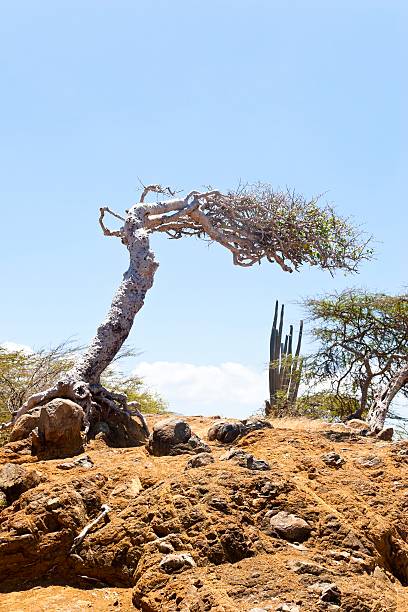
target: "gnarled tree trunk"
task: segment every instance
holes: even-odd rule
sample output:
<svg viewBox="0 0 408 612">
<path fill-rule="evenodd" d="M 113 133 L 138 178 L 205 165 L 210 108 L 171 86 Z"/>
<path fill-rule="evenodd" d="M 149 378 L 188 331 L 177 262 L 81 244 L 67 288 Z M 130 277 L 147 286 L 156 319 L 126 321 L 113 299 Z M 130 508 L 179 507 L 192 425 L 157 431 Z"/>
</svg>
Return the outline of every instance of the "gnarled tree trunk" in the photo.
<svg viewBox="0 0 408 612">
<path fill-rule="evenodd" d="M 129 250 L 130 263 L 121 283 L 114 296 L 106 318 L 98 328 L 95 336 L 83 354 L 79 357 L 71 370 L 53 387 L 32 396 L 13 416 L 12 423 L 28 411 L 57 397 L 71 399 L 83 407 L 85 414 L 85 431 L 89 431 L 95 423 L 102 420 L 120 422 L 126 429 L 126 422 L 131 426 L 131 414 L 138 416 L 142 422 L 143 429 L 148 433 L 146 422 L 138 410 L 129 411 L 126 395 L 110 392 L 100 384 L 100 376 L 113 360 L 129 335 L 136 314 L 142 308 L 147 291 L 152 287 L 155 272 L 158 266 L 150 249 L 148 233 L 144 226 L 146 211 L 144 206 L 136 205 L 129 210 L 121 230 L 112 232 L 103 225 L 103 216 L 107 209 L 101 209 L 100 223 L 106 235 L 119 237 Z"/>
<path fill-rule="evenodd" d="M 385 420 L 389 411 L 390 405 L 395 396 L 404 386 L 408 384 L 408 363 L 397 372 L 397 373 L 381 391 L 374 402 L 370 409 L 367 417 L 367 421 L 373 431 L 380 431 L 384 426 Z"/>
</svg>

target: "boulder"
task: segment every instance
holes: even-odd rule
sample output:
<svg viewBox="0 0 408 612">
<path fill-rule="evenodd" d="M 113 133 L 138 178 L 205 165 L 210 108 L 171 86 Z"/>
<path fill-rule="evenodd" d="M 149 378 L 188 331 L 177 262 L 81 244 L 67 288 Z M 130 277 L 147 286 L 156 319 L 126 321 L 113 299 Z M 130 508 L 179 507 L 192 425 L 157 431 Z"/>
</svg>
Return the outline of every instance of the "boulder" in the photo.
<svg viewBox="0 0 408 612">
<path fill-rule="evenodd" d="M 34 454 L 48 458 L 62 458 L 76 455 L 83 452 L 83 440 L 81 432 L 84 417 L 84 413 L 81 406 L 67 399 L 58 398 L 53 400 L 41 407 L 38 423 L 38 431 L 34 430 L 32 433 L 33 453 Z"/>
<path fill-rule="evenodd" d="M 207 437 L 211 441 L 217 441 L 224 444 L 228 444 L 233 442 L 239 438 L 253 431 L 268 428 L 272 428 L 270 421 L 253 417 L 240 421 L 227 421 L 221 420 L 213 424 L 208 431 Z"/>
<path fill-rule="evenodd" d="M 215 462 L 214 457 L 210 453 L 206 452 L 202 452 L 190 458 L 187 462 L 185 470 L 189 469 L 202 467 L 210 464 Z"/>
<path fill-rule="evenodd" d="M 271 516 L 267 516 L 270 531 L 277 533 L 282 538 L 291 542 L 302 542 L 310 536 L 312 529 L 310 525 L 303 519 L 293 514 L 291 514 L 285 511 L 281 511 Z"/>
<path fill-rule="evenodd" d="M 377 439 L 383 441 L 392 441 L 393 437 L 394 431 L 393 427 L 384 427 L 376 436 Z"/>
<path fill-rule="evenodd" d="M 199 437 L 192 433 L 191 429 L 187 422 L 181 419 L 174 418 L 170 418 L 159 422 L 154 425 L 153 430 L 149 438 L 148 447 L 149 452 L 155 456 L 164 456 L 186 454 L 198 454 L 204 452 L 210 452 L 210 449 Z"/>
<path fill-rule="evenodd" d="M 242 422 L 235 422 L 219 421 L 213 424 L 208 431 L 207 437 L 211 441 L 217 441 L 226 444 L 230 443 L 234 441 L 242 435 L 243 435 L 244 429 Z"/>
<path fill-rule="evenodd" d="M 10 505 L 24 492 L 38 485 L 42 479 L 40 474 L 34 470 L 28 470 L 22 466 L 10 463 L 7 463 L 0 468 L 0 492 L 2 493 L 3 505 Z"/>
<path fill-rule="evenodd" d="M 10 442 L 15 442 L 27 438 L 31 433 L 38 425 L 41 409 L 40 407 L 36 407 L 30 411 L 25 414 L 16 421 L 11 431 L 10 436 Z"/>
</svg>

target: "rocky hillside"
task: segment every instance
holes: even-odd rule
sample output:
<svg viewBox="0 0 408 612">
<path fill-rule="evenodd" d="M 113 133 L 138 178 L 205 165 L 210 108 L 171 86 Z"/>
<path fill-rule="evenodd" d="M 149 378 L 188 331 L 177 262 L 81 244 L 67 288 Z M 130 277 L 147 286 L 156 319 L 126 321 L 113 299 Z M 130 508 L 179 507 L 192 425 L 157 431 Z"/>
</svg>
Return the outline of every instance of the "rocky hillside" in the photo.
<svg viewBox="0 0 408 612">
<path fill-rule="evenodd" d="M 155 456 L 171 450 L 150 443 L 150 453 L 145 446 L 124 449 L 108 447 L 101 435 L 86 448 L 86 454 L 67 459 L 40 460 L 32 456 L 23 442 L 13 442 L 0 451 L 0 610 L 27 611 L 141 610 L 145 612 L 200 611 L 363 612 L 402 612 L 408 610 L 408 442 L 390 442 L 369 438 L 350 428 L 276 422 L 273 427 L 241 432 L 233 442 L 219 442 L 213 431 L 209 441 L 207 434 L 215 420 L 192 416 L 186 421 L 205 444 L 196 439 L 193 445 L 181 444 L 180 455 Z M 100 516 L 103 504 L 109 506 L 82 541 L 74 540 L 86 524 Z M 150 427 L 159 419 L 150 418 Z"/>
</svg>

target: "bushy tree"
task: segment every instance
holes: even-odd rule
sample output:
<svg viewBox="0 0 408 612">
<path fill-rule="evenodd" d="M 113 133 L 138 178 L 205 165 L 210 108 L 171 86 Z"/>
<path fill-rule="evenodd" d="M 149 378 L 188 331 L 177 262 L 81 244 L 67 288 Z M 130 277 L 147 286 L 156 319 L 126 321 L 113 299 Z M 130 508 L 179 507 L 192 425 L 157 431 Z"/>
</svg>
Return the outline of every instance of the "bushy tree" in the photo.
<svg viewBox="0 0 408 612">
<path fill-rule="evenodd" d="M 319 298 L 309 298 L 304 302 L 312 328 L 311 332 L 318 345 L 318 350 L 308 359 L 307 371 L 311 384 L 325 384 L 338 396 L 344 395 L 358 398 L 359 406 L 351 416 L 360 417 L 365 414 L 382 387 L 392 380 L 403 365 L 408 362 L 408 294 L 394 296 L 352 289 Z M 403 384 L 398 390 L 404 390 Z"/>
</svg>

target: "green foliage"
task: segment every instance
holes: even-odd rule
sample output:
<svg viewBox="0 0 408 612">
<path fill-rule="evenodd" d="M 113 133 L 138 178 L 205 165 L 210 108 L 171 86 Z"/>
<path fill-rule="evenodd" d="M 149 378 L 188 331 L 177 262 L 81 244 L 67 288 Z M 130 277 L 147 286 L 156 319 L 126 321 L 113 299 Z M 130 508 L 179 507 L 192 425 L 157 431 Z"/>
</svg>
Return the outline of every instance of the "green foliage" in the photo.
<svg viewBox="0 0 408 612">
<path fill-rule="evenodd" d="M 21 350 L 17 351 L 7 351 L 4 347 L 0 347 L 0 415 L 1 423 L 9 419 L 11 414 L 15 411 L 33 394 L 41 391 L 51 386 L 71 367 L 78 348 L 67 341 L 48 350 L 44 349 L 30 353 Z"/>
<path fill-rule="evenodd" d="M 291 416 L 304 416 L 310 418 L 315 418 L 327 420 L 345 419 L 349 415 L 355 412 L 359 406 L 358 400 L 352 396 L 344 394 L 336 394 L 328 392 L 320 392 L 299 397 L 296 402 L 291 411 Z"/>
<path fill-rule="evenodd" d="M 379 387 L 388 381 L 408 358 L 408 294 L 393 296 L 353 289 L 342 292 L 320 298 L 307 299 L 304 303 L 312 326 L 312 335 L 318 344 L 318 350 L 307 361 L 307 376 L 311 387 L 318 382 L 327 384 L 332 392 L 339 396 L 348 395 L 359 399 L 359 416 L 362 416 L 378 392 Z"/>
</svg>

